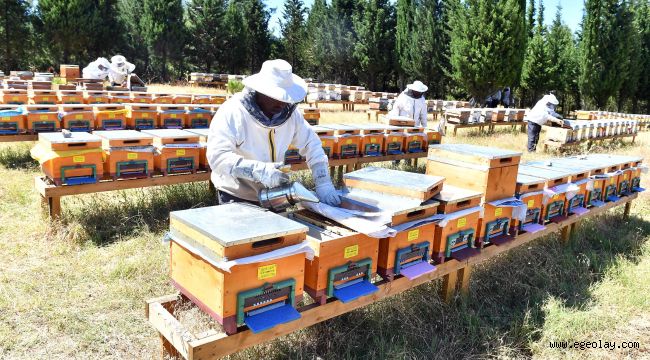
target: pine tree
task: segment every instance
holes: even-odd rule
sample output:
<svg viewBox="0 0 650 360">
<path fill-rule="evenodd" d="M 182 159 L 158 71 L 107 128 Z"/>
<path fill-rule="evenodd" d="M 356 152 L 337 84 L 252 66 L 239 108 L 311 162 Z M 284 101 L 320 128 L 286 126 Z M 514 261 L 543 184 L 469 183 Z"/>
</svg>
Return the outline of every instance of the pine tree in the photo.
<svg viewBox="0 0 650 360">
<path fill-rule="evenodd" d="M 535 22 L 536 8 L 535 4 L 535 0 L 528 0 L 527 13 L 527 24 L 528 38 L 531 40 L 534 34 Z"/>
<path fill-rule="evenodd" d="M 250 39 L 248 35 L 247 23 L 244 19 L 242 4 L 234 1 L 230 1 L 227 8 L 224 19 L 224 47 L 227 51 L 224 57 L 225 70 L 232 74 L 242 74 L 248 71 L 249 66 L 250 50 L 249 45 Z"/>
<path fill-rule="evenodd" d="M 186 21 L 188 34 L 191 38 L 188 51 L 191 56 L 191 61 L 199 71 L 212 72 L 213 68 L 220 68 L 223 63 L 223 59 L 227 54 L 224 42 L 223 32 L 225 27 L 224 22 L 226 7 L 224 0 L 191 0 L 187 6 L 187 17 Z"/>
<path fill-rule="evenodd" d="M 634 5 L 635 21 L 639 34 L 640 45 L 639 50 L 639 57 L 641 60 L 639 64 L 639 73 L 637 92 L 633 102 L 633 113 L 640 112 L 638 108 L 638 101 L 645 102 L 645 113 L 650 115 L 650 3 L 646 1 L 639 1 Z"/>
<path fill-rule="evenodd" d="M 549 48 L 546 37 L 544 34 L 544 27 L 537 26 L 532 39 L 529 41 L 522 70 L 522 76 L 521 84 L 527 91 L 527 93 L 530 97 L 528 101 L 532 103 L 543 94 L 551 90 L 551 72 L 552 60 L 550 57 Z"/>
<path fill-rule="evenodd" d="M 412 62 L 411 58 L 413 41 L 412 36 L 414 32 L 414 25 L 415 11 L 416 7 L 413 0 L 397 0 L 396 5 L 396 41 L 395 48 L 399 79 L 398 80 L 398 87 L 402 88 L 405 86 L 406 78 L 406 73 L 411 66 Z"/>
<path fill-rule="evenodd" d="M 450 59 L 452 67 L 452 75 L 455 81 L 477 100 L 481 101 L 491 93 L 505 86 L 511 86 L 517 82 L 520 76 L 525 50 L 526 28 L 524 11 L 519 0 L 505 0 L 491 1 L 469 0 L 461 2 L 456 0 L 452 5 L 449 19 L 450 27 Z"/>
<path fill-rule="evenodd" d="M 566 111 L 569 99 L 573 100 L 571 106 L 575 108 L 579 108 L 579 90 L 577 86 L 577 80 L 579 72 L 577 57 L 577 50 L 576 43 L 569 27 L 562 22 L 561 15 L 561 7 L 558 5 L 555 18 L 548 32 L 548 47 L 551 63 L 549 71 L 550 75 L 550 83 L 549 88 L 556 90 L 562 109 Z"/>
<path fill-rule="evenodd" d="M 619 58 L 621 60 L 619 64 L 620 75 L 623 79 L 620 86 L 617 96 L 617 111 L 624 112 L 625 103 L 629 101 L 633 101 L 637 91 L 642 63 L 641 54 L 642 43 L 638 24 L 634 18 L 635 13 L 632 8 L 632 4 L 625 1 L 623 1 L 616 18 L 616 25 L 618 41 L 621 42 L 621 46 Z"/>
<path fill-rule="evenodd" d="M 269 32 L 268 25 L 270 14 L 262 0 L 236 0 L 242 4 L 243 16 L 246 25 L 241 31 L 246 30 L 247 34 L 249 50 L 249 55 L 248 72 L 255 73 L 259 71 L 263 62 L 267 60 L 270 54 L 271 37 Z"/>
<path fill-rule="evenodd" d="M 136 66 L 136 72 L 142 73 L 149 73 L 149 52 L 144 40 L 141 20 L 144 9 L 142 0 L 120 0 L 117 5 L 119 15 L 118 19 L 121 25 L 125 30 L 122 36 L 122 41 L 124 45 L 120 51 L 128 60 Z M 102 56 L 109 56 L 107 54 Z"/>
<path fill-rule="evenodd" d="M 363 0 L 364 7 L 362 11 L 354 15 L 354 28 L 357 35 L 357 40 L 354 50 L 354 56 L 358 63 L 357 75 L 362 83 L 366 85 L 368 89 L 378 89 L 380 84 L 385 84 L 390 76 L 393 62 L 392 56 L 394 33 L 394 19 L 391 7 L 387 0 Z"/>
<path fill-rule="evenodd" d="M 305 16 L 307 11 L 302 0 L 286 0 L 282 14 L 283 18 L 280 23 L 282 38 L 281 42 L 282 48 L 281 53 L 283 58 L 291 64 L 295 73 L 306 74 L 305 50 L 307 33 L 306 32 Z"/>
<path fill-rule="evenodd" d="M 170 78 L 168 74 L 170 62 L 175 60 L 178 61 L 182 60 L 185 41 L 185 29 L 183 25 L 183 8 L 181 0 L 143 0 L 143 12 L 141 22 L 144 40 L 149 50 L 152 60 L 160 68 L 159 73 L 160 77 L 164 82 Z"/>
<path fill-rule="evenodd" d="M 357 66 L 355 59 L 349 55 L 354 52 L 354 45 L 356 41 L 356 35 L 353 28 L 352 19 L 353 14 L 358 11 L 354 0 L 332 0 L 331 12 L 329 11 L 330 17 L 328 23 L 330 24 L 329 29 L 331 33 L 330 60 L 332 62 L 333 76 L 336 82 L 348 84 L 355 82 L 354 71 Z"/>
<path fill-rule="evenodd" d="M 306 60 L 308 64 L 308 71 L 320 81 L 324 82 L 333 81 L 333 64 L 330 60 L 330 51 L 332 47 L 332 36 L 329 25 L 330 13 L 330 9 L 325 0 L 315 0 L 310 10 L 307 20 L 306 29 L 307 27 L 307 41 Z"/>
<path fill-rule="evenodd" d="M 539 0 L 538 2 L 538 6 L 536 24 L 537 28 L 538 28 L 543 32 L 547 31 L 544 22 L 544 14 L 545 8 L 543 2 L 543 0 Z"/>
<path fill-rule="evenodd" d="M 24 69 L 27 65 L 28 55 L 32 50 L 31 44 L 33 34 L 31 24 L 31 15 L 29 9 L 29 4 L 23 0 L 5 0 L 0 6 L 0 47 L 0 69 L 4 69 L 7 74 L 12 70 Z"/>
</svg>

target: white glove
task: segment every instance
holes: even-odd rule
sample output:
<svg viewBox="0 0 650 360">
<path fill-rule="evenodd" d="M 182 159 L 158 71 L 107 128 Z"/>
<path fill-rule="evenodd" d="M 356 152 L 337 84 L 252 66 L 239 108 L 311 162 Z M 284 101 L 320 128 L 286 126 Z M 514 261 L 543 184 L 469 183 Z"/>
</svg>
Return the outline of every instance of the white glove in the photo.
<svg viewBox="0 0 650 360">
<path fill-rule="evenodd" d="M 340 197 L 333 185 L 330 178 L 328 168 L 328 162 L 320 162 L 313 165 L 311 168 L 315 184 L 315 188 L 316 194 L 320 201 L 332 206 L 339 206 L 341 202 Z"/>
<path fill-rule="evenodd" d="M 241 159 L 232 169 L 232 175 L 236 177 L 260 183 L 268 188 L 274 188 L 291 182 L 288 174 L 278 169 L 285 166 L 283 163 L 269 163 L 252 160 Z"/>
</svg>

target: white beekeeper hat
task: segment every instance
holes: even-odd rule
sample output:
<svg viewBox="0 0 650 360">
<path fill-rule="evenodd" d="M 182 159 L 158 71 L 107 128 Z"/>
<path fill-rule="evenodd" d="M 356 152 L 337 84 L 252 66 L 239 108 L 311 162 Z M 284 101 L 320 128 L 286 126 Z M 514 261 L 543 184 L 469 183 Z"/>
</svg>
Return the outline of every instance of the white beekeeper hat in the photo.
<svg viewBox="0 0 650 360">
<path fill-rule="evenodd" d="M 549 103 L 554 105 L 558 105 L 559 103 L 559 102 L 555 96 L 554 94 L 547 94 L 549 95 L 545 95 L 544 97 L 546 101 L 546 103 Z"/>
<path fill-rule="evenodd" d="M 109 68 L 111 64 L 110 63 L 107 59 L 103 57 L 100 57 L 96 59 L 95 62 L 97 65 L 98 66 L 100 65 L 106 68 Z"/>
<path fill-rule="evenodd" d="M 111 62 L 116 65 L 122 64 L 123 65 L 125 64 L 126 60 L 124 56 L 120 55 L 116 55 L 111 58 Z"/>
<path fill-rule="evenodd" d="M 407 84 L 407 89 L 421 93 L 423 93 L 427 91 L 428 89 L 428 87 L 420 81 L 415 81 L 411 84 Z"/>
<path fill-rule="evenodd" d="M 280 59 L 268 60 L 263 63 L 260 72 L 252 75 L 244 79 L 243 83 L 246 87 L 279 101 L 290 103 L 296 103 L 302 101 L 307 93 L 307 86 L 304 80 L 300 77 L 292 73 L 292 67 L 287 61 Z"/>
</svg>

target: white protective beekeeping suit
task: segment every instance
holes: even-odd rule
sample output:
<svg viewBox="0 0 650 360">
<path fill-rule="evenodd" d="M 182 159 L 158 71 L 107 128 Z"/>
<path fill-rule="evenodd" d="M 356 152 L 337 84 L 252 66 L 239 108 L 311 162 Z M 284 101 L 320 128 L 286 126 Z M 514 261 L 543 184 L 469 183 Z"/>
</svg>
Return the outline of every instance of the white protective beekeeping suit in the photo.
<svg viewBox="0 0 650 360">
<path fill-rule="evenodd" d="M 420 81 L 416 81 L 412 84 L 408 84 L 407 89 L 400 94 L 395 101 L 392 109 L 389 113 L 389 115 L 404 116 L 411 118 L 415 120 L 415 126 L 426 128 L 427 126 L 427 105 L 423 94 L 420 98 L 414 98 L 408 94 L 414 91 L 424 94 L 429 88 Z"/>
<path fill-rule="evenodd" d="M 552 94 L 548 94 L 538 101 L 534 107 L 528 112 L 527 117 L 527 121 L 535 123 L 539 125 L 543 125 L 547 123 L 551 117 L 560 118 L 562 117 L 554 112 L 554 106 L 559 104 L 557 98 Z"/>
<path fill-rule="evenodd" d="M 106 58 L 100 57 L 92 62 L 82 70 L 82 74 L 83 78 L 89 79 L 104 80 L 108 77 L 111 64 Z"/>
<path fill-rule="evenodd" d="M 135 65 L 126 61 L 125 57 L 121 55 L 116 55 L 111 58 L 111 65 L 109 71 L 109 79 L 111 83 L 123 85 L 127 80 L 128 75 L 134 71 Z"/>
</svg>

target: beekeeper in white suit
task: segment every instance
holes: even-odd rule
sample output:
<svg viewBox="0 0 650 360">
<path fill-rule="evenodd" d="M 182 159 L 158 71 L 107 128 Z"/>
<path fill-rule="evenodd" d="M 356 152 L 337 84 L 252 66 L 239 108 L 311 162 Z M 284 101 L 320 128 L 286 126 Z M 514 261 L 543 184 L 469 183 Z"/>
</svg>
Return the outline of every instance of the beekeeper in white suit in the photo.
<svg viewBox="0 0 650 360">
<path fill-rule="evenodd" d="M 233 96 L 220 106 L 212 121 L 209 132 L 207 150 L 207 157 L 212 170 L 211 179 L 217 189 L 220 203 L 244 201 L 258 203 L 258 192 L 264 188 L 272 188 L 289 183 L 289 175 L 278 168 L 283 166 L 285 152 L 291 144 L 299 149 L 299 153 L 305 158 L 314 178 L 316 193 L 320 201 L 335 206 L 340 204 L 340 198 L 331 181 L 329 174 L 328 159 L 324 152 L 319 138 L 296 108 L 298 103 L 303 100 L 307 93 L 307 85 L 303 79 L 292 73 L 291 65 L 283 59 L 264 61 L 260 72 L 244 79 L 245 90 Z"/>
<path fill-rule="evenodd" d="M 528 123 L 527 128 L 528 142 L 527 147 L 529 152 L 533 152 L 536 151 L 536 147 L 539 140 L 539 136 L 542 126 L 549 121 L 564 127 L 564 123 L 561 116 L 555 112 L 555 108 L 559 103 L 554 94 L 548 94 L 538 101 L 534 107 L 527 114 L 526 119 Z"/>
<path fill-rule="evenodd" d="M 389 115 L 401 116 L 405 116 L 415 120 L 415 126 L 426 128 L 427 124 L 427 105 L 424 96 L 424 94 L 429 88 L 420 81 L 416 81 L 411 84 L 408 84 L 406 89 L 398 96 L 394 103 Z"/>
<path fill-rule="evenodd" d="M 83 78 L 87 79 L 104 80 L 108 77 L 111 64 L 106 58 L 100 57 L 92 62 L 82 70 L 82 74 Z"/>
<path fill-rule="evenodd" d="M 132 84 L 137 84 L 141 86 L 145 86 L 144 82 L 135 74 L 132 73 L 135 69 L 135 65 L 127 61 L 125 57 L 121 55 L 116 55 L 111 58 L 111 65 L 109 71 L 109 80 L 113 86 L 125 86 L 129 89 L 131 89 Z"/>
</svg>

